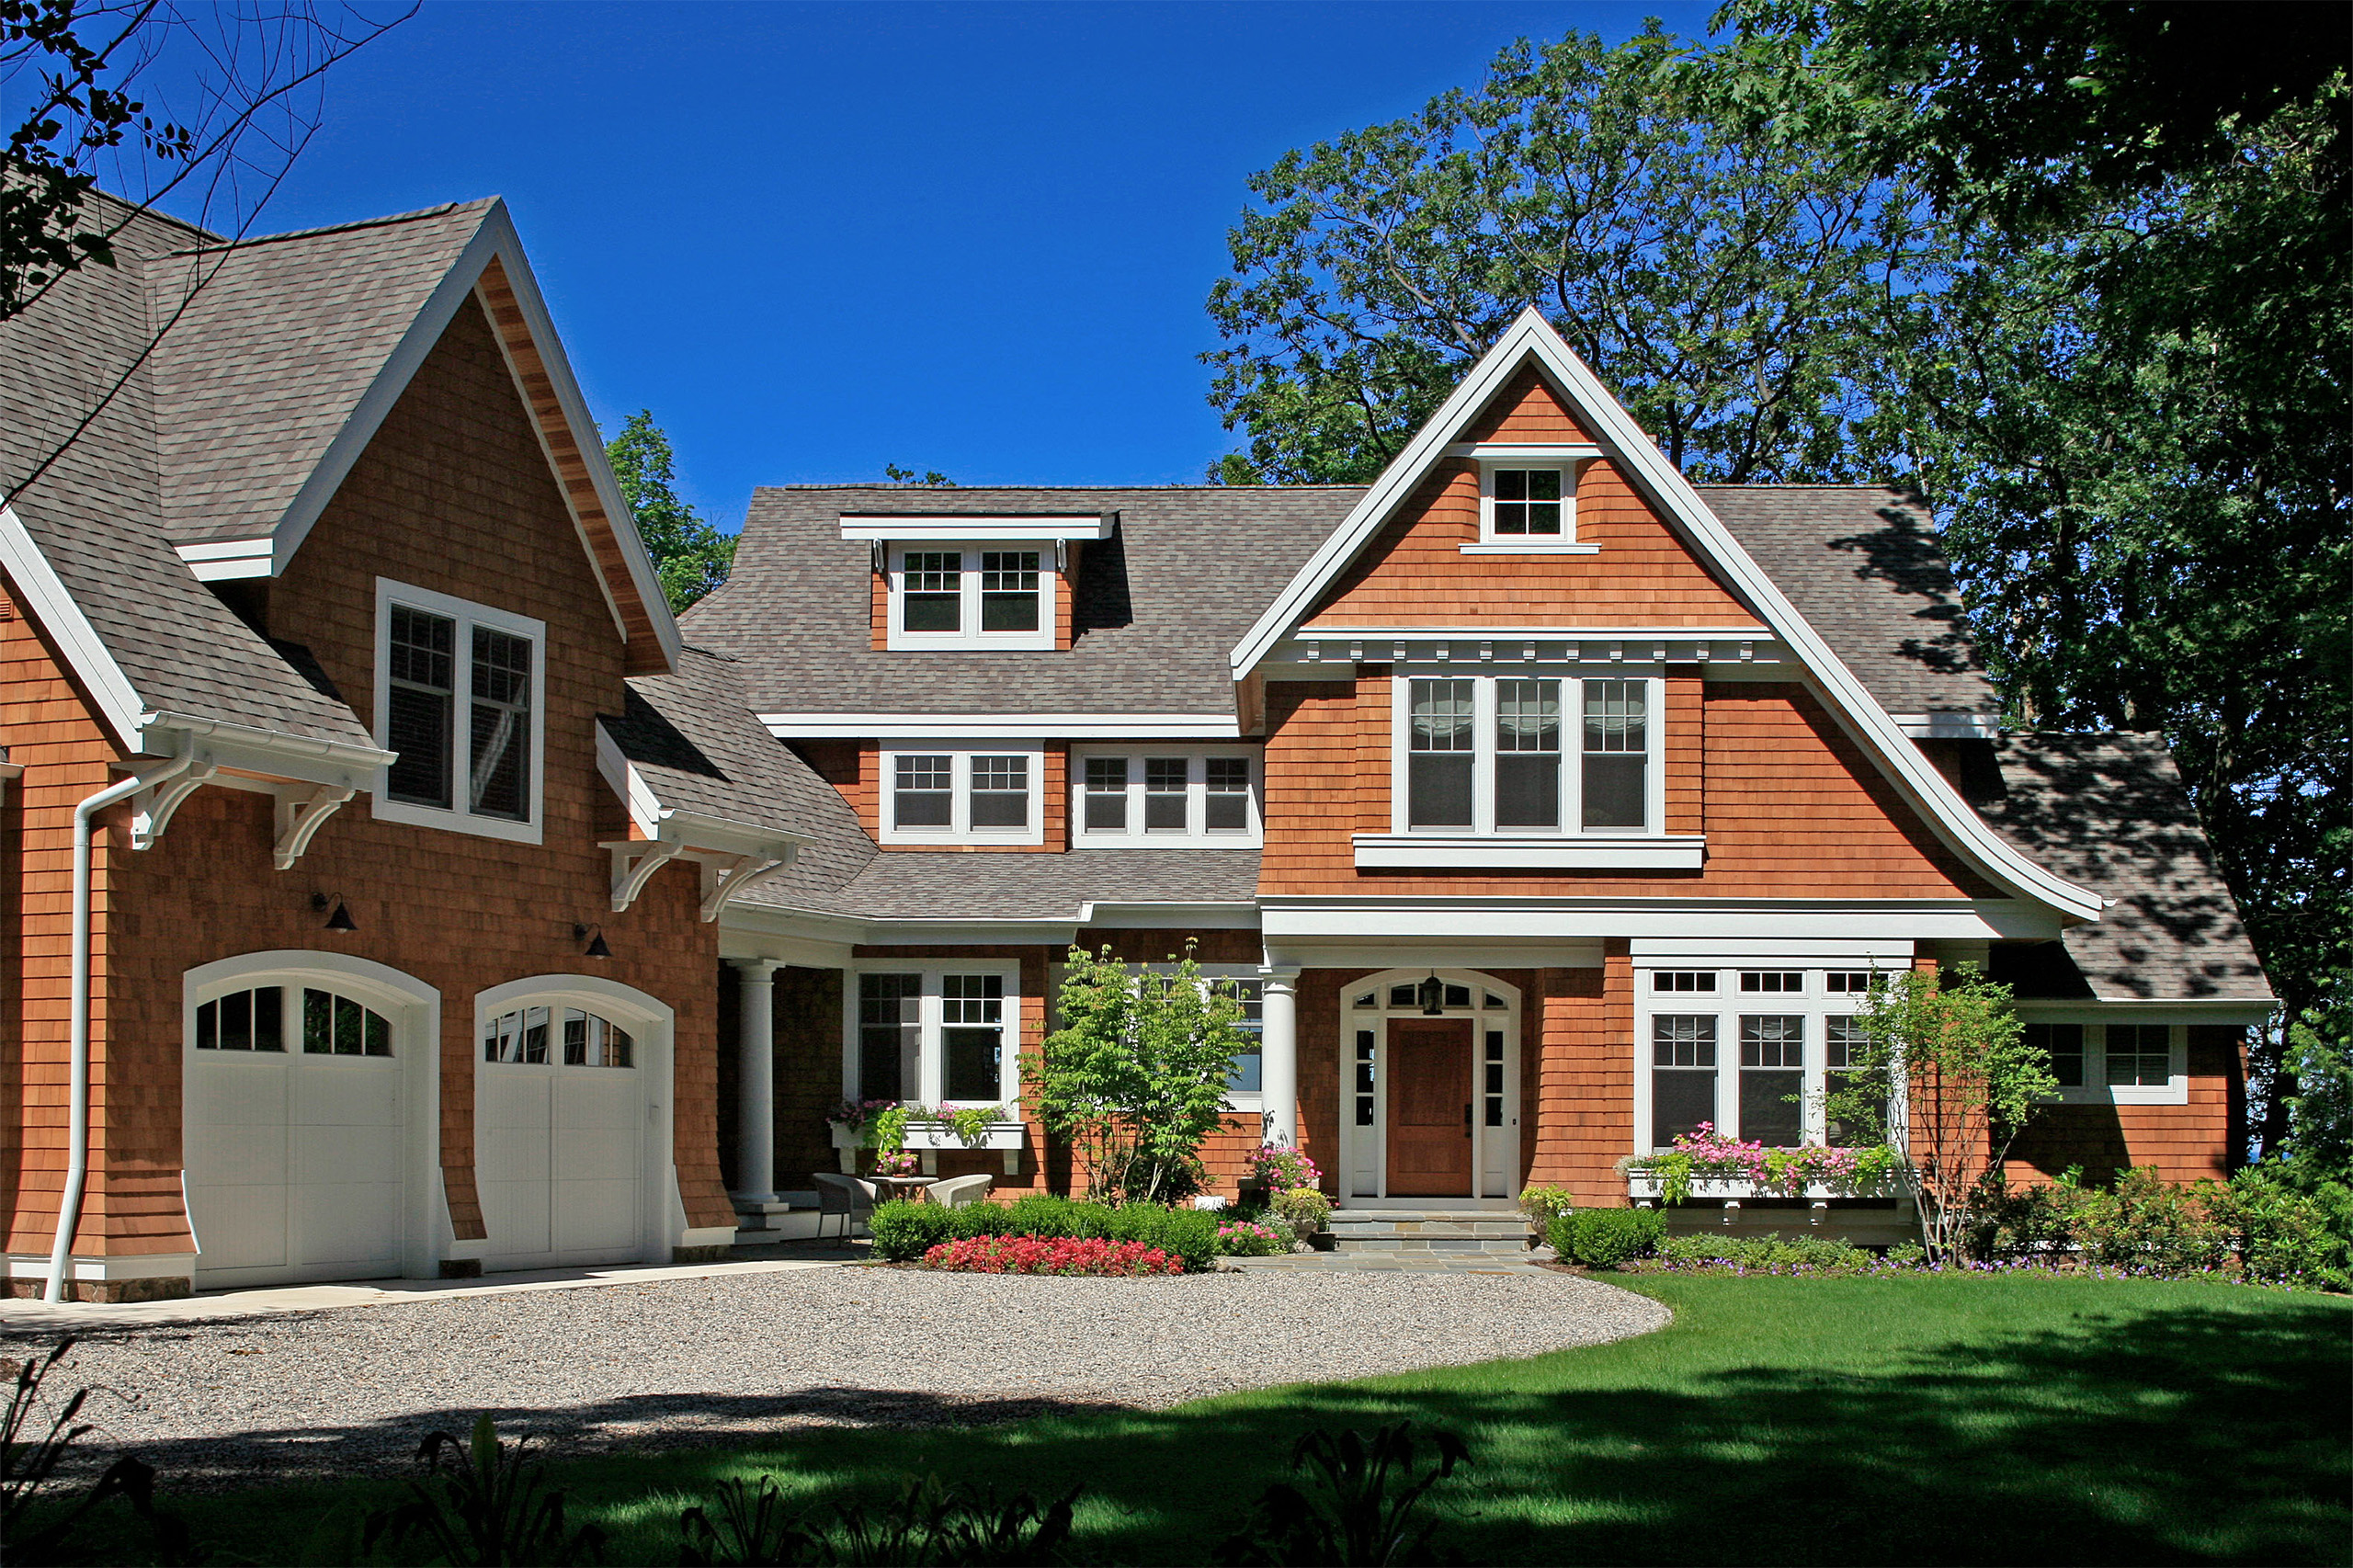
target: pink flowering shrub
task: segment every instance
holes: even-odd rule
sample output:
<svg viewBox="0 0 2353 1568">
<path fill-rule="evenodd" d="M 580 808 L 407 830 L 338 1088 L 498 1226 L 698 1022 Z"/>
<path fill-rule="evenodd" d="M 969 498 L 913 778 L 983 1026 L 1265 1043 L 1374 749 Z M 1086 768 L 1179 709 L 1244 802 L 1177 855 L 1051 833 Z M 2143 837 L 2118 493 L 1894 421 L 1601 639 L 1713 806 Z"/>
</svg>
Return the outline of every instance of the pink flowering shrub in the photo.
<svg viewBox="0 0 2353 1568">
<path fill-rule="evenodd" d="M 879 1153 L 874 1160 L 873 1174 L 878 1176 L 904 1176 L 915 1175 L 920 1170 L 920 1157 L 913 1152 L 900 1151 L 892 1153 Z"/>
<path fill-rule="evenodd" d="M 1248 1221 L 1236 1221 L 1220 1224 L 1215 1234 L 1215 1250 L 1222 1256 L 1258 1256 L 1288 1252 L 1290 1241 L 1290 1234 L 1280 1234 L 1268 1225 Z"/>
<path fill-rule="evenodd" d="M 1285 1145 L 1267 1143 L 1263 1145 L 1250 1157 L 1249 1169 L 1252 1178 L 1261 1182 L 1271 1196 L 1293 1188 L 1313 1188 L 1320 1186 L 1321 1173 L 1313 1160 L 1302 1151 Z"/>
<path fill-rule="evenodd" d="M 1624 1168 L 1661 1179 L 1669 1201 L 1681 1201 L 1694 1180 L 1733 1180 L 1752 1182 L 1762 1188 L 1797 1195 L 1811 1184 L 1851 1192 L 1881 1187 L 1894 1176 L 1900 1156 L 1890 1146 L 1842 1147 L 1806 1145 L 1790 1148 L 1769 1148 L 1758 1142 L 1744 1142 L 1720 1134 L 1711 1123 L 1702 1122 L 1690 1133 L 1677 1135 L 1673 1153 L 1634 1159 Z"/>
<path fill-rule="evenodd" d="M 1092 1238 L 999 1235 L 982 1235 L 931 1246 L 923 1256 L 925 1268 L 965 1272 L 1125 1277 L 1182 1274 L 1183 1261 L 1159 1249 L 1135 1242 L 1121 1243 Z"/>
</svg>

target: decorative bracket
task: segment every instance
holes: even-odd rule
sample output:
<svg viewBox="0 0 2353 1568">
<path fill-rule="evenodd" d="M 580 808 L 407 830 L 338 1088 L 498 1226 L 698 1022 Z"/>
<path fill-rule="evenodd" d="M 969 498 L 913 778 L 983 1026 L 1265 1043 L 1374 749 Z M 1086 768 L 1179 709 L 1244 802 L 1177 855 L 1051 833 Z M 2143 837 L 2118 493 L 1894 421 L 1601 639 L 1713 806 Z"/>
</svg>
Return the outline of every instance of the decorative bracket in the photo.
<svg viewBox="0 0 2353 1568">
<path fill-rule="evenodd" d="M 611 903 L 614 913 L 626 912 L 655 872 L 686 851 L 687 846 L 676 841 L 636 840 L 607 845 L 611 853 L 613 869 Z"/>
<path fill-rule="evenodd" d="M 702 922 L 715 922 L 725 904 L 739 894 L 779 873 L 790 864 L 793 857 L 790 854 L 779 859 L 751 855 L 737 856 L 723 867 L 705 860 L 703 875 L 704 896 L 699 913 Z"/>
<path fill-rule="evenodd" d="M 353 787 L 322 785 L 301 796 L 289 790 L 278 792 L 275 813 L 276 837 L 272 858 L 278 870 L 291 869 L 324 822 L 358 793 Z"/>
<path fill-rule="evenodd" d="M 200 763 L 162 785 L 141 790 L 134 795 L 131 823 L 131 848 L 142 851 L 153 847 L 163 835 L 173 815 L 188 796 L 215 778 L 219 770 L 216 764 Z"/>
</svg>

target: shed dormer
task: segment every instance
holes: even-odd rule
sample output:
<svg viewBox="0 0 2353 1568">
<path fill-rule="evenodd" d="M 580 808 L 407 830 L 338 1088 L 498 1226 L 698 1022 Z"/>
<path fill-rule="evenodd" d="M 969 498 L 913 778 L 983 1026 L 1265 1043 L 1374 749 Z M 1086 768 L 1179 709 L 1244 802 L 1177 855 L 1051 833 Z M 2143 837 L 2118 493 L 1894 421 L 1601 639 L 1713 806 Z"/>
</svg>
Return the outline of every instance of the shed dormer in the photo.
<svg viewBox="0 0 2353 1568">
<path fill-rule="evenodd" d="M 841 514 L 841 538 L 870 543 L 874 646 L 878 651 L 1068 650 L 1072 640 L 1071 587 L 1084 543 L 1109 539 L 1117 523 L 1117 513 L 1079 516 Z"/>
</svg>

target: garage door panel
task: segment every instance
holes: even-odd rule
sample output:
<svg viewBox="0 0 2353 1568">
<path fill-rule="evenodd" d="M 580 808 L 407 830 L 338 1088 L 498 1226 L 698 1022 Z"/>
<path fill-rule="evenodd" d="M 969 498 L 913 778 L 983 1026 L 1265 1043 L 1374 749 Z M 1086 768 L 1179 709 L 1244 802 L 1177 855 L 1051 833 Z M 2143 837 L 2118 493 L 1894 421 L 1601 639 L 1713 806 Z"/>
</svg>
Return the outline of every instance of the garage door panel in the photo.
<svg viewBox="0 0 2353 1568">
<path fill-rule="evenodd" d="M 290 1107 L 290 1119 L 298 1125 L 337 1127 L 382 1126 L 396 1122 L 400 1112 L 400 1077 L 392 1064 L 330 1060 L 308 1062 L 294 1074 Z"/>
<path fill-rule="evenodd" d="M 477 1165 L 490 1235 L 488 1264 L 493 1267 L 523 1268 L 627 1260 L 642 1256 L 647 1076 L 630 1062 L 638 1029 L 606 1018 L 591 1007 L 528 1000 L 483 1021 L 477 1083 Z M 540 1049 L 550 1060 L 527 1060 Z"/>
<path fill-rule="evenodd" d="M 283 1062 L 267 1061 L 218 1062 L 199 1060 L 186 1077 L 184 1117 L 187 1122 L 222 1126 L 282 1123 L 285 1116 L 286 1074 Z"/>
<path fill-rule="evenodd" d="M 200 1250 L 197 1266 L 199 1271 L 222 1268 L 283 1267 L 288 1263 L 287 1190 L 283 1185 L 222 1184 L 200 1188 L 190 1183 L 190 1214 Z"/>
<path fill-rule="evenodd" d="M 571 1131 L 560 1137 L 552 1150 L 551 1175 L 558 1184 L 585 1181 L 635 1180 L 641 1155 L 633 1140 L 591 1131 Z"/>
<path fill-rule="evenodd" d="M 632 1178 L 598 1181 L 568 1181 L 556 1184 L 554 1249 L 562 1252 L 632 1249 L 639 1240 L 635 1202 L 638 1185 Z"/>
<path fill-rule="evenodd" d="M 291 1179 L 297 1187 L 325 1186 L 398 1185 L 402 1176 L 404 1132 L 397 1126 L 367 1127 L 298 1127 L 290 1131 Z"/>
<path fill-rule="evenodd" d="M 294 1191 L 294 1236 L 302 1260 L 311 1265 L 372 1266 L 381 1272 L 398 1272 L 400 1185 L 378 1182 L 326 1184 L 298 1187 Z"/>
<path fill-rule="evenodd" d="M 491 1251 L 503 1259 L 508 1255 L 549 1252 L 551 1245 L 550 1206 L 551 1191 L 543 1173 L 538 1180 L 510 1181 L 483 1181 L 478 1184 Z"/>
<path fill-rule="evenodd" d="M 642 1091 L 634 1072 L 570 1075 L 557 1085 L 559 1119 L 562 1124 L 574 1129 L 633 1131 L 642 1112 Z"/>
<path fill-rule="evenodd" d="M 183 1139 L 184 1163 L 190 1186 L 246 1187 L 257 1185 L 284 1186 L 289 1175 L 289 1132 L 283 1125 L 192 1125 L 185 1130 Z"/>
</svg>

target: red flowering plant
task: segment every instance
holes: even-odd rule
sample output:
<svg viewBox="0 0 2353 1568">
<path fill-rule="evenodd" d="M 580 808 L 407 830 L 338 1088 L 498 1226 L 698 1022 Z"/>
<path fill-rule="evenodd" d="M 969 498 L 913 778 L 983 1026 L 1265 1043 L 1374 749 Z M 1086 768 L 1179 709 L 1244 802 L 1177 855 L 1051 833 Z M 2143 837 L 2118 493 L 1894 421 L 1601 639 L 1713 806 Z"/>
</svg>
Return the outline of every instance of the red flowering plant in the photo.
<svg viewBox="0 0 2353 1568">
<path fill-rule="evenodd" d="M 1162 1250 L 1138 1243 L 1120 1243 L 1094 1238 L 983 1235 L 935 1245 L 924 1254 L 923 1267 L 944 1271 L 1017 1274 L 1128 1277 L 1180 1274 L 1183 1262 Z"/>
</svg>

